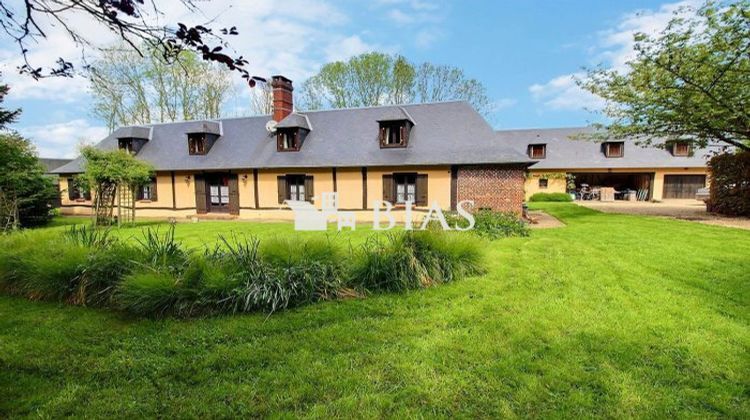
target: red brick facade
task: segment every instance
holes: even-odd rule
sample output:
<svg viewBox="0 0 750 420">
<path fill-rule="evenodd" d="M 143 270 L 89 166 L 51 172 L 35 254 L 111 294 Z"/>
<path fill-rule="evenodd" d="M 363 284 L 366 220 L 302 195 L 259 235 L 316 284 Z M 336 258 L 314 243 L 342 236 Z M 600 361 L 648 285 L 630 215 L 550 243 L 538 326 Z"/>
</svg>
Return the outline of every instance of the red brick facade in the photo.
<svg viewBox="0 0 750 420">
<path fill-rule="evenodd" d="M 456 192 L 458 201 L 467 200 L 473 200 L 475 204 L 475 209 L 491 209 L 495 211 L 511 212 L 521 215 L 524 198 L 525 167 L 521 166 L 501 165 L 478 165 L 474 166 L 464 166 L 457 168 L 456 181 Z"/>
</svg>

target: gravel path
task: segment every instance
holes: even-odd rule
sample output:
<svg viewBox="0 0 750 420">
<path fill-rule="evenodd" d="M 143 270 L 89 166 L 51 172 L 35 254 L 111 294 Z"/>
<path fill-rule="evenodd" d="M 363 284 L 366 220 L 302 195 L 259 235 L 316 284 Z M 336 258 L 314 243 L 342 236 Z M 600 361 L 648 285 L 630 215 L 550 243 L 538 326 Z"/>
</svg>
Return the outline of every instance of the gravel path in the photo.
<svg viewBox="0 0 750 420">
<path fill-rule="evenodd" d="M 603 212 L 645 215 L 669 217 L 684 220 L 694 221 L 700 223 L 724 226 L 750 230 L 750 218 L 732 217 L 721 216 L 706 212 L 705 205 L 697 200 L 668 200 L 666 201 L 657 203 L 647 202 L 634 202 L 620 201 L 610 202 L 588 201 L 578 201 L 577 204 Z"/>
</svg>

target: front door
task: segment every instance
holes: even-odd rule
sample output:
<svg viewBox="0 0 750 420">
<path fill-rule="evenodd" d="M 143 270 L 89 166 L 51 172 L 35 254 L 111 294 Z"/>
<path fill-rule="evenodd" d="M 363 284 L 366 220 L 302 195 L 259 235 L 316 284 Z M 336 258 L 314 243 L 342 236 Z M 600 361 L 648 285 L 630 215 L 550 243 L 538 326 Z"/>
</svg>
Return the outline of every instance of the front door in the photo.
<svg viewBox="0 0 750 420">
<path fill-rule="evenodd" d="M 230 200 L 229 183 L 230 181 L 229 174 L 211 174 L 206 176 L 206 180 L 207 188 L 206 187 L 208 206 L 210 212 L 229 212 L 230 210 L 229 204 Z"/>
</svg>

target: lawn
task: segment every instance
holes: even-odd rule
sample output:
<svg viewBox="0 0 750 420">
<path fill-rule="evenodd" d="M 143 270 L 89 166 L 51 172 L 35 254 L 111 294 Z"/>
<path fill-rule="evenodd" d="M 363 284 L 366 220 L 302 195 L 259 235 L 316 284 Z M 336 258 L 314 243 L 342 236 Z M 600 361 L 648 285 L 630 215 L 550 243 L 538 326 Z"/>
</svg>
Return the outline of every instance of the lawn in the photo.
<svg viewBox="0 0 750 420">
<path fill-rule="evenodd" d="M 365 299 L 326 302 L 275 314 L 239 315 L 192 320 L 159 320 L 135 319 L 105 311 L 0 296 L 0 417 L 32 416 L 197 417 L 261 416 L 366 417 L 454 417 L 543 416 L 744 417 L 750 409 L 750 232 L 683 221 L 598 213 L 566 203 L 535 204 L 565 221 L 565 228 L 534 231 L 531 237 L 494 241 L 488 250 L 490 270 L 487 275 L 412 293 L 371 296 Z M 176 236 L 191 246 L 214 242 L 217 233 L 251 233 L 260 237 L 293 234 L 291 224 L 217 223 L 179 224 Z M 342 240 L 362 241 L 370 232 L 341 233 Z M 118 234 L 135 236 L 139 229 L 128 229 Z"/>
</svg>

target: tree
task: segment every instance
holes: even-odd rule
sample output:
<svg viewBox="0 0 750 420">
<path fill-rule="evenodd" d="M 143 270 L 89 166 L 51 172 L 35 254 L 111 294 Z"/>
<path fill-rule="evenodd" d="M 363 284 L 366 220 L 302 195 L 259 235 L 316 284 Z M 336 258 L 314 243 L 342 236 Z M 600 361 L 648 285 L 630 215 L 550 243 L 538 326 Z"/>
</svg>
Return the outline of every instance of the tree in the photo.
<svg viewBox="0 0 750 420">
<path fill-rule="evenodd" d="M 472 104 L 478 112 L 487 115 L 491 110 L 485 87 L 477 80 L 468 78 L 460 68 L 424 63 L 417 65 L 410 63 L 404 56 L 372 52 L 353 57 L 345 62 L 338 61 L 324 65 L 319 72 L 303 83 L 300 96 L 302 109 L 341 108 L 455 100 L 465 100 Z"/>
<path fill-rule="evenodd" d="M 625 72 L 601 68 L 590 70 L 585 78 L 579 81 L 580 86 L 605 99 L 606 105 L 603 112 L 613 122 L 596 126 L 602 129 L 590 137 L 620 139 L 628 137 L 640 137 L 642 144 L 650 144 L 654 138 L 691 141 L 702 147 L 716 140 L 750 151 L 750 1 L 744 0 L 730 4 L 709 2 L 689 17 L 679 17 L 687 11 L 680 9 L 663 32 L 656 36 L 650 36 L 640 33 L 635 35 L 635 58 L 628 62 Z"/>
<path fill-rule="evenodd" d="M 162 50 L 164 62 L 172 63 L 180 59 L 182 51 L 189 50 L 198 53 L 203 60 L 219 63 L 230 70 L 240 72 L 252 87 L 259 78 L 250 75 L 245 68 L 248 63 L 242 56 L 230 56 L 223 51 L 228 47 L 224 37 L 238 34 L 236 27 L 222 28 L 216 31 L 204 25 L 189 26 L 181 23 L 166 26 L 158 22 L 163 13 L 158 4 L 165 3 L 155 0 L 19 0 L 20 6 L 17 11 L 6 1 L 0 1 L 0 25 L 6 34 L 17 46 L 26 63 L 18 69 L 36 79 L 47 77 L 71 77 L 76 67 L 64 56 L 57 59 L 56 66 L 48 69 L 34 66 L 28 59 L 29 52 L 43 40 L 47 39 L 47 27 L 39 22 L 50 21 L 50 26 L 62 28 L 66 36 L 80 47 L 85 62 L 85 47 L 93 44 L 81 24 L 72 18 L 84 16 L 91 22 L 104 27 L 140 53 L 139 46 L 144 45 Z M 194 0 L 179 0 L 189 12 L 200 12 Z"/>
<path fill-rule="evenodd" d="M 106 123 L 111 130 L 118 126 L 185 120 L 221 118 L 221 107 L 232 85 L 228 70 L 199 59 L 195 53 L 188 51 L 182 51 L 177 65 L 168 65 L 160 58 L 162 54 L 159 50 L 148 50 L 145 56 L 141 56 L 136 52 L 126 46 L 104 49 L 101 58 L 90 71 L 90 86 L 94 98 L 92 113 Z"/>
<path fill-rule="evenodd" d="M 267 83 L 259 83 L 257 87 L 250 92 L 250 111 L 251 115 L 268 115 L 273 113 L 273 93 L 271 85 Z"/>
<path fill-rule="evenodd" d="M 44 169 L 39 162 L 34 146 L 29 140 L 22 137 L 16 133 L 0 133 L 0 231 L 5 231 L 23 226 L 31 226 L 43 224 L 50 220 L 52 204 L 57 197 L 58 192 L 51 179 L 44 175 Z"/>
<path fill-rule="evenodd" d="M 77 181 L 83 187 L 94 191 L 94 224 L 99 225 L 111 225 L 114 220 L 113 210 L 115 206 L 115 200 L 119 192 L 121 197 L 129 197 L 128 202 L 132 204 L 126 209 L 134 216 L 135 209 L 133 197 L 135 189 L 147 184 L 150 180 L 154 172 L 150 165 L 137 159 L 129 153 L 123 150 L 117 150 L 105 151 L 92 146 L 82 148 L 81 154 L 84 159 L 83 172 Z M 118 204 L 122 207 L 126 206 L 122 201 Z"/>
<path fill-rule="evenodd" d="M 7 125 L 12 123 L 16 121 L 21 112 L 21 109 L 9 110 L 0 106 L 0 130 L 6 129 Z M 10 89 L 7 84 L 0 84 L 0 105 L 3 102 Z"/>
</svg>

